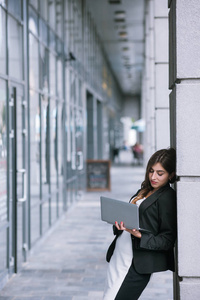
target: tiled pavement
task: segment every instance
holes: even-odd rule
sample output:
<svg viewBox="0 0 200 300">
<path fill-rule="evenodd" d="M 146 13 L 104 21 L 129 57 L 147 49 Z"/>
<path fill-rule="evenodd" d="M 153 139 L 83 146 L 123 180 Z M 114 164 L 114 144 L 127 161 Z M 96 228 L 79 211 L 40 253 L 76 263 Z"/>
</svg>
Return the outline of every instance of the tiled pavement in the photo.
<svg viewBox="0 0 200 300">
<path fill-rule="evenodd" d="M 100 220 L 100 211 L 99 198 L 101 194 L 106 195 L 127 201 L 134 192 L 139 188 L 144 176 L 144 168 L 127 164 L 128 160 L 128 153 L 127 158 L 121 164 L 112 166 L 111 171 L 111 192 L 87 192 L 79 202 L 72 208 L 67 213 L 58 223 L 47 237 L 41 242 L 37 246 L 21 272 L 11 278 L 0 294 L 0 300 L 102 300 L 106 270 L 105 252 L 109 244 L 113 239 L 111 226 L 105 223 Z M 172 276 L 171 272 L 164 272 L 153 275 L 152 279 L 140 299 L 141 300 L 172 300 Z"/>
</svg>

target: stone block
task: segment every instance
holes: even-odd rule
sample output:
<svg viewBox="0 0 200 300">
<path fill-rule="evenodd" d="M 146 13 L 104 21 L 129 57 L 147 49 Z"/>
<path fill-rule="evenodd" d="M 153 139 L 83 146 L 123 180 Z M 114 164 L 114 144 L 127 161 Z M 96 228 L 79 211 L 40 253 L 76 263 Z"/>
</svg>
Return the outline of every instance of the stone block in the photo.
<svg viewBox="0 0 200 300">
<path fill-rule="evenodd" d="M 200 296 L 200 281 L 196 281 L 195 279 L 187 282 L 184 281 L 180 282 L 180 300 L 199 300 Z"/>
<path fill-rule="evenodd" d="M 200 25 L 200 20 L 199 16 L 200 6 L 200 1 L 191 0 L 188 5 L 188 0 L 182 0 L 180 1 L 176 1 L 176 22 L 177 26 L 176 29 L 176 47 L 177 51 L 176 55 L 177 59 L 177 71 L 176 78 L 200 78 L 200 61 L 199 57 L 200 49 L 200 29 L 199 31 Z"/>
<path fill-rule="evenodd" d="M 168 46 L 168 18 L 156 18 L 155 21 L 155 62 L 161 62 L 168 63 L 169 58 L 168 51 L 169 47 Z"/>
<path fill-rule="evenodd" d="M 167 17 L 168 15 L 168 5 L 167 0 L 154 0 L 154 9 L 155 17 Z"/>
<path fill-rule="evenodd" d="M 178 275 L 182 277 L 189 277 L 196 276 L 196 277 L 200 276 L 200 233 L 200 224 L 199 220 L 200 212 L 200 204 L 199 200 L 200 190 L 200 181 L 198 182 L 177 182 L 177 206 L 178 228 Z"/>
<path fill-rule="evenodd" d="M 200 85 L 194 84 L 177 84 L 176 87 L 176 142 L 178 154 L 177 167 L 177 174 L 187 176 L 200 176 L 200 161 L 199 157 L 200 151 L 200 125 L 199 127 L 200 119 L 199 115 L 200 107 L 200 103 L 199 99 L 200 91 Z"/>
<path fill-rule="evenodd" d="M 160 149 L 169 147 L 170 145 L 170 140 L 169 121 L 169 109 L 157 109 L 156 112 L 155 128 L 156 134 L 156 149 Z"/>
<path fill-rule="evenodd" d="M 168 64 L 156 64 L 155 67 L 155 89 L 156 105 L 156 109 L 157 107 L 162 108 L 168 108 L 169 106 L 169 98 L 168 79 Z"/>
</svg>

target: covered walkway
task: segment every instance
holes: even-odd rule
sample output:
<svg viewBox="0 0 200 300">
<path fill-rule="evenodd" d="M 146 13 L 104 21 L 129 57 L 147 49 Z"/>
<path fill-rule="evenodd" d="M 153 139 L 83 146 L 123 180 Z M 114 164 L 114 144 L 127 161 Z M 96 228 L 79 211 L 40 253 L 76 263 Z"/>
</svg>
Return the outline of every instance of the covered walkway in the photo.
<svg viewBox="0 0 200 300">
<path fill-rule="evenodd" d="M 39 243 L 32 253 L 28 261 L 20 272 L 12 277 L 8 283 L 0 293 L 0 300 L 101 300 L 103 295 L 104 283 L 106 272 L 106 266 L 105 255 L 107 247 L 113 238 L 111 226 L 105 223 L 100 220 L 100 210 L 99 197 L 103 194 L 127 201 L 134 192 L 139 188 L 144 176 L 144 169 L 131 163 L 132 157 L 131 153 L 125 151 L 120 154 L 121 162 L 113 165 L 111 169 L 111 192 L 89 192 L 85 193 L 82 199 L 72 208 L 64 216 L 50 232 L 48 236 Z M 172 272 L 165 272 L 153 275 L 150 283 L 140 299 L 143 300 L 172 300 Z"/>
</svg>

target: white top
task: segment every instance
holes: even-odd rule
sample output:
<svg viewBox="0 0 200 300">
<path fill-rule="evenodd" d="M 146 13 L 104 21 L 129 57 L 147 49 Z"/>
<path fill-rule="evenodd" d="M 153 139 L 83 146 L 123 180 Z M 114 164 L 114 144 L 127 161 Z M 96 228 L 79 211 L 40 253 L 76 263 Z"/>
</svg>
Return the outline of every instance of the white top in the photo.
<svg viewBox="0 0 200 300">
<path fill-rule="evenodd" d="M 127 231 L 123 231 L 123 232 L 117 239 L 114 252 L 108 265 L 107 274 L 107 278 L 105 290 L 103 300 L 114 300 L 118 292 L 131 265 L 133 256 L 132 246 L 131 235 Z M 136 202 L 136 204 L 139 208 L 139 206 L 146 198 L 144 197 Z"/>
</svg>

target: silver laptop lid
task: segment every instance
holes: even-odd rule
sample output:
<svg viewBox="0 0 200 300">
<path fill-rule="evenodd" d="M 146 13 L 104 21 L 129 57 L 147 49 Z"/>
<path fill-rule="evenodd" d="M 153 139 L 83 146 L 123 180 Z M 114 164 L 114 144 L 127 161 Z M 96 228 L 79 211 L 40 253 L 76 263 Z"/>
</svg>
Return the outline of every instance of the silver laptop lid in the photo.
<svg viewBox="0 0 200 300">
<path fill-rule="evenodd" d="M 131 229 L 136 228 L 134 229 L 139 229 L 139 214 L 137 205 L 110 198 L 101 196 L 100 198 L 101 204 L 101 218 L 102 220 L 114 225 L 116 220 L 119 224 L 122 220 L 123 221 L 126 228 Z"/>
</svg>

